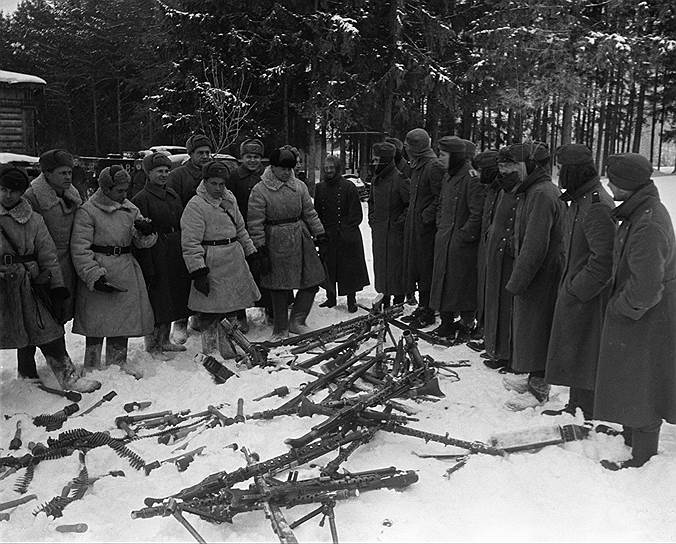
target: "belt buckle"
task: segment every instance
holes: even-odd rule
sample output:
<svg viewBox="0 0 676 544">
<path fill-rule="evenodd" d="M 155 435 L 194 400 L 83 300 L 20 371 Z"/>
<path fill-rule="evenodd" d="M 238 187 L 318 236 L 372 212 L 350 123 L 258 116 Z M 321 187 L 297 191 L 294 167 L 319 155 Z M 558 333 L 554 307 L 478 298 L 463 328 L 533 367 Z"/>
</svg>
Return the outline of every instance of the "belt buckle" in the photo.
<svg viewBox="0 0 676 544">
<path fill-rule="evenodd" d="M 114 246 L 113 248 L 112 255 L 114 256 L 118 256 L 122 255 L 122 248 L 118 246 Z"/>
<path fill-rule="evenodd" d="M 3 254 L 2 257 L 2 264 L 5 265 L 10 265 L 14 264 L 14 255 L 8 254 Z"/>
</svg>

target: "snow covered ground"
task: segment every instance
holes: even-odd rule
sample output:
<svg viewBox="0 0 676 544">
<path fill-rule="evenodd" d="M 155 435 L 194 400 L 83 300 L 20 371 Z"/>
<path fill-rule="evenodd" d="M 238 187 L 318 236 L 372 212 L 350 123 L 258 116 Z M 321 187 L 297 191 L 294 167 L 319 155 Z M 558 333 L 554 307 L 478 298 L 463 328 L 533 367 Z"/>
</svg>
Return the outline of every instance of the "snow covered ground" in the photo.
<svg viewBox="0 0 676 544">
<path fill-rule="evenodd" d="M 455 451 L 414 438 L 379 432 L 373 441 L 357 450 L 343 466 L 352 472 L 391 466 L 418 471 L 419 481 L 403 491 L 373 490 L 337 504 L 335 511 L 340 542 L 620 542 L 639 541 L 670 542 L 676 540 L 676 426 L 664 425 L 658 455 L 642 468 L 610 472 L 601 467 L 599 459 L 621 460 L 630 456 L 620 437 L 593 434 L 588 440 L 547 447 L 535 453 L 516 453 L 503 458 L 475 454 L 464 467 L 447 478 L 443 475 L 453 461 L 418 458 L 410 452 Z M 104 447 L 91 450 L 86 459 L 90 476 L 123 469 L 126 478 L 105 478 L 95 483 L 83 498 L 65 507 L 63 518 L 34 517 L 31 511 L 61 492 L 62 487 L 78 474 L 78 456 L 38 464 L 28 492 L 37 494 L 38 500 L 8 511 L 11 520 L 0 522 L 1 542 L 185 542 L 193 539 L 173 517 L 132 521 L 129 511 L 142 508 L 145 496 L 165 496 L 195 483 L 217 471 L 231 471 L 245 464 L 242 454 L 223 447 L 233 442 L 257 452 L 263 460 L 288 451 L 283 439 L 301 435 L 323 418 L 280 417 L 269 421 L 249 420 L 245 423 L 206 431 L 192 441 L 187 449 L 207 446 L 184 473 L 168 463 L 146 476 Z M 233 417 L 238 396 L 245 398 L 245 413 L 276 407 L 283 401 L 276 398 L 253 402 L 249 400 L 285 384 L 293 391 L 311 378 L 299 371 L 242 370 L 223 385 L 215 385 L 206 371 L 192 359 L 199 349 L 199 336 L 190 336 L 187 352 L 166 363 L 147 358 L 140 338 L 130 341 L 130 358 L 140 363 L 147 376 L 138 382 L 115 367 L 94 374 L 104 385 L 100 391 L 84 396 L 80 406 L 82 411 L 113 389 L 118 396 L 84 417 L 70 417 L 62 429 L 108 430 L 118 437 L 113 418 L 125 414 L 121 407 L 126 402 L 152 400 L 151 411 L 188 409 L 203 411 L 209 404 L 230 403 L 220 411 Z M 510 395 L 501 384 L 502 375 L 486 368 L 478 354 L 463 346 L 444 349 L 420 342 L 421 351 L 441 361 L 470 360 L 471 367 L 457 369 L 461 381 L 439 380 L 446 397 L 435 403 L 406 403 L 418 411 L 413 427 L 462 439 L 486 441 L 494 433 L 582 421 L 581 416 L 541 417 L 541 409 L 512 413 L 502 407 Z M 23 422 L 23 444 L 46 440 L 48 433 L 32 424 L 31 416 L 58 411 L 69 402 L 41 391 L 33 384 L 16 379 L 15 353 L 0 350 L 0 412 L 11 419 L 0 418 L 0 456 L 18 453 L 7 450 L 18 418 Z M 261 511 L 236 516 L 233 524 L 212 525 L 191 515 L 185 515 L 207 542 L 276 542 L 276 538 Z M 149 439 L 131 443 L 131 448 L 147 462 L 170 457 L 173 447 Z M 316 328 L 354 316 L 347 314 L 344 298 L 335 309 L 314 308 L 308 323 Z M 317 517 L 294 530 L 300 542 L 331 542 L 328 524 L 322 528 Z M 676 176 L 654 178 L 676 222 Z M 259 312 L 250 310 L 251 339 L 264 339 L 271 333 Z M 13 487 L 19 473 L 0 481 L 0 503 L 19 497 Z M 84 338 L 68 333 L 67 342 L 73 360 L 82 364 Z M 567 388 L 555 387 L 546 408 L 559 408 L 567 401 Z M 82 534 L 55 532 L 56 525 L 86 522 L 89 530 Z M 291 522 L 318 506 L 306 504 L 284 512 Z M 358 301 L 367 305 L 376 294 L 371 286 L 359 294 Z M 300 469 L 300 478 L 317 476 L 319 470 L 306 465 Z M 364 221 L 362 229 L 370 261 L 370 233 Z M 332 454 L 318 460 L 320 465 L 333 458 Z M 50 374 L 41 361 L 39 373 Z"/>
</svg>

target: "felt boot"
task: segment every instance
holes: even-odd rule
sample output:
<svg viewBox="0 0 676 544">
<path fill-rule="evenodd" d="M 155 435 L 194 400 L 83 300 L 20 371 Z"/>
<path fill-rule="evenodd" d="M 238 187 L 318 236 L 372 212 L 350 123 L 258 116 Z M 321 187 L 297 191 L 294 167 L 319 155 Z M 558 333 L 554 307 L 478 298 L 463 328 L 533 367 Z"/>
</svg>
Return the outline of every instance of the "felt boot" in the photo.
<svg viewBox="0 0 676 544">
<path fill-rule="evenodd" d="M 219 320 L 216 321 L 217 341 L 218 351 L 223 359 L 233 359 L 237 357 L 237 352 L 224 327 L 221 325 Z"/>
<path fill-rule="evenodd" d="M 170 341 L 171 322 L 166 322 L 164 323 L 155 323 L 155 329 L 161 351 L 166 352 L 181 352 L 186 351 L 186 347 L 179 344 L 175 344 Z"/>
<path fill-rule="evenodd" d="M 65 342 L 63 338 L 40 346 L 42 352 L 45 357 L 47 363 L 53 372 L 59 384 L 63 390 L 87 393 L 98 390 L 102 385 L 99 381 L 82 377 L 80 375 L 65 349 Z"/>
<path fill-rule="evenodd" d="M 217 332 L 217 325 L 216 320 L 212 322 L 201 326 L 201 337 L 202 353 L 205 355 L 212 355 L 218 351 Z"/>
<path fill-rule="evenodd" d="M 86 371 L 102 369 L 102 359 L 103 337 L 86 337 L 85 351 L 84 356 L 84 370 Z"/>
<path fill-rule="evenodd" d="M 291 311 L 291 316 L 289 322 L 289 332 L 296 334 L 305 334 L 312 331 L 306 324 L 306 319 L 314 302 L 315 290 L 311 289 L 300 289 L 297 294 Z"/>
<path fill-rule="evenodd" d="M 27 379 L 38 379 L 38 377 L 35 359 L 36 346 L 25 346 L 27 347 L 17 349 L 17 368 L 19 377 Z"/>
<path fill-rule="evenodd" d="M 187 340 L 188 335 L 187 328 L 187 319 L 183 319 L 174 322 L 171 336 L 173 343 L 181 345 L 185 344 Z"/>
</svg>

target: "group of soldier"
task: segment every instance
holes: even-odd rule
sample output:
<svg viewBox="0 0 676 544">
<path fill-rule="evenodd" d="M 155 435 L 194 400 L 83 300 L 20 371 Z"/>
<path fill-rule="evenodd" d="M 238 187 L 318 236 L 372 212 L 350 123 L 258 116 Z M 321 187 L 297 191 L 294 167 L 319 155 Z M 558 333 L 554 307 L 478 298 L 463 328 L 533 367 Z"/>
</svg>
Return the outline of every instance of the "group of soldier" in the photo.
<svg viewBox="0 0 676 544">
<path fill-rule="evenodd" d="M 416 127 L 402 141 L 392 137 L 374 145 L 368 211 L 373 248 L 374 285 L 387 304 L 401 304 L 418 292 L 419 306 L 405 318 L 414 330 L 439 325 L 430 333 L 454 344 L 469 342 L 486 350 L 486 366 L 504 373 L 503 386 L 515 393 L 505 406 L 516 411 L 546 403 L 551 385 L 570 386 L 570 398 L 563 410 L 546 410 L 545 415 L 582 412 L 584 417 L 621 423 L 633 457 L 624 463 L 604 463 L 608 469 L 642 465 L 656 453 L 662 419 L 676 423 L 676 247 L 672 223 L 654 185 L 650 161 L 637 154 L 612 155 L 607 161 L 609 185 L 618 208 L 601 183 L 589 148 L 579 144 L 564 145 L 556 151 L 560 189 L 551 181 L 551 156 L 545 143 L 529 142 L 480 153 L 470 141 L 449 135 L 437 141 L 438 156 L 426 131 Z M 63 325 L 73 318 L 72 332 L 85 336 L 84 370 L 102 368 L 104 339 L 106 360 L 140 379 L 143 371 L 127 358 L 128 337 L 142 336 L 152 358 L 167 359 L 176 351 L 184 351 L 189 330 L 199 331 L 204 354 L 226 349 L 222 319 L 248 333 L 247 307 L 262 306 L 273 326 L 272 341 L 309 331 L 306 321 L 320 285 L 327 292 L 323 307 L 336 307 L 338 296 L 346 296 L 348 312 L 357 312 L 356 293 L 370 283 L 361 237 L 362 207 L 355 185 L 342 177 L 343 165 L 335 156 L 327 156 L 313 199 L 307 185 L 294 175 L 300 153 L 288 145 L 269 153 L 269 166 L 263 168 L 264 144 L 249 138 L 240 145 L 240 164 L 235 170 L 212 158 L 213 146 L 206 136 L 197 134 L 187 140 L 189 160 L 175 169 L 165 154 L 152 152 L 143 159 L 146 185 L 129 200 L 130 175 L 118 164 L 101 170 L 98 190 L 84 202 L 72 184 L 73 157 L 66 150 L 52 150 L 40 155 L 41 174 L 31 182 L 19 167 L 0 165 L 0 349 L 17 349 L 19 375 L 37 379 L 35 355 L 38 346 L 63 388 L 92 392 L 101 384 L 81 374 L 67 354 Z"/>
</svg>

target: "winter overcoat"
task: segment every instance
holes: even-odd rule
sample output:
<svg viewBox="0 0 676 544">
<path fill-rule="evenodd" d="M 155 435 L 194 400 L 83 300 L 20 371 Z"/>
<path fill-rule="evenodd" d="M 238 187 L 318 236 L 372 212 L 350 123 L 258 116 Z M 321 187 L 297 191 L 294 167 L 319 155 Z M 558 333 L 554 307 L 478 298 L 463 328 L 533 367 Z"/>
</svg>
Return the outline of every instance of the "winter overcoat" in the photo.
<svg viewBox="0 0 676 544">
<path fill-rule="evenodd" d="M 271 167 L 266 167 L 260 182 L 251 191 L 248 209 L 248 229 L 252 240 L 257 249 L 265 245 L 269 253 L 272 271 L 268 274 L 261 275 L 260 282 L 263 288 L 277 290 L 304 289 L 319 286 L 325 279 L 325 272 L 312 238 L 325 232 L 314 207 L 306 185 L 294 176 L 287 182 L 282 182 L 273 173 Z"/>
<path fill-rule="evenodd" d="M 477 253 L 477 322 L 483 326 L 484 316 L 485 295 L 486 281 L 487 243 L 489 232 L 492 227 L 493 219 L 496 205 L 501 188 L 500 184 L 496 181 L 486 186 L 486 194 L 483 207 L 482 214 L 481 230 Z"/>
<path fill-rule="evenodd" d="M 512 273 L 514 260 L 514 226 L 516 211 L 516 198 L 513 192 L 507 192 L 501 189 L 497 196 L 492 224 L 487 234 L 486 247 L 486 270 L 484 316 L 484 337 L 487 354 L 496 359 L 511 360 L 511 326 L 513 307 L 513 296 L 505 287 Z"/>
<path fill-rule="evenodd" d="M 210 290 L 207 296 L 191 286 L 188 305 L 190 309 L 199 312 L 224 314 L 250 307 L 260 298 L 260 293 L 254 281 L 245 258 L 256 251 L 247 231 L 234 195 L 226 189 L 222 199 L 216 199 L 210 196 L 203 183 L 198 186 L 197 193 L 188 203 L 181 218 L 181 234 L 183 258 L 190 274 L 205 267 L 209 269 L 208 275 Z M 205 241 L 227 240 L 237 239 L 226 245 L 204 245 Z"/>
<path fill-rule="evenodd" d="M 659 199 L 657 189 L 652 183 L 637 192 L 615 209 L 614 216 L 621 221 L 615 240 L 613 266 L 613 285 L 605 316 L 598 363 L 594 412 L 595 419 L 616 422 L 629 427 L 641 427 L 654 424 L 663 419 L 672 424 L 676 423 L 676 249 L 673 226 L 668 212 Z"/>
<path fill-rule="evenodd" d="M 65 302 L 63 319 L 64 323 L 73 318 L 74 314 L 75 296 L 77 279 L 72 262 L 70 251 L 70 240 L 74 218 L 76 210 L 82 203 L 79 193 L 72 185 L 65 191 L 62 197 L 58 196 L 42 174 L 33 180 L 24 195 L 36 212 L 42 215 L 48 230 L 55 244 L 65 287 L 69 290 L 70 296 Z"/>
<path fill-rule="evenodd" d="M 109 255 L 91 250 L 91 245 L 127 248 L 133 245 L 139 248 L 151 247 L 157 240 L 157 234 L 143 236 L 133 226 L 134 220 L 144 218 L 137 207 L 126 199 L 121 203 L 113 201 L 99 189 L 76 211 L 71 238 L 71 253 L 74 266 L 79 279 L 77 289 L 73 332 L 90 337 L 134 337 L 152 334 L 154 318 L 141 268 L 132 253 L 125 253 Z M 126 290 L 109 293 L 95 290 L 94 283 L 104 275 L 109 282 Z"/>
<path fill-rule="evenodd" d="M 596 177 L 571 194 L 563 193 L 562 200 L 571 202 L 564 216 L 564 248 L 565 262 L 555 308 L 547 359 L 546 374 L 546 383 L 590 390 L 594 389 L 601 332 L 612 272 L 613 248 L 615 232 L 615 220 L 610 216 L 615 204 Z"/>
<path fill-rule="evenodd" d="M 182 253 L 180 220 L 183 209 L 179 196 L 170 188 L 161 187 L 148 182 L 145 187 L 134 196 L 132 203 L 137 206 L 143 216 L 152 220 L 158 234 L 157 242 L 152 248 L 138 249 L 134 252 L 141 267 L 148 287 L 148 292 L 156 323 L 168 323 L 188 317 L 188 297 L 190 290 L 190 281 Z"/>
<path fill-rule="evenodd" d="M 512 368 L 518 372 L 545 371 L 549 339 L 557 291 L 563 263 L 563 219 L 565 207 L 560 198 L 560 191 L 551 181 L 549 173 L 538 166 L 528 177 L 515 188 L 516 206 L 515 229 L 515 258 L 512 272 L 505 288 L 514 295 L 512 326 Z"/>
<path fill-rule="evenodd" d="M 407 292 L 418 290 L 429 293 L 432 289 L 432 276 L 434 265 L 434 254 L 437 212 L 440 190 L 445 174 L 445 168 L 433 151 L 429 149 L 429 156 L 422 157 L 411 163 L 410 191 L 409 202 L 404 227 L 404 247 L 405 279 Z"/>
<path fill-rule="evenodd" d="M 57 250 L 41 215 L 33 211 L 28 201 L 22 198 L 14 208 L 8 210 L 0 205 L 0 349 L 8 349 L 45 344 L 64 336 L 63 326 L 53 318 L 37 295 L 32 284 L 39 283 L 48 290 L 54 288 L 64 286 L 61 270 L 57 256 Z M 32 256 L 36 259 L 23 263 L 11 263 L 12 256 Z"/>
<path fill-rule="evenodd" d="M 190 199 L 196 194 L 196 190 L 202 179 L 202 172 L 201 168 L 193 163 L 191 158 L 186 163 L 170 171 L 167 183 L 167 187 L 173 189 L 178 195 L 181 201 L 184 208 Z"/>
<path fill-rule="evenodd" d="M 391 163 L 381 172 L 374 176 L 368 202 L 368 218 L 372 233 L 373 261 L 376 291 L 388 295 L 406 295 L 407 288 L 404 278 L 405 268 L 403 259 L 404 227 L 409 201 L 409 181 L 399 172 L 394 163 Z"/>
<path fill-rule="evenodd" d="M 476 311 L 477 273 L 477 254 L 481 228 L 482 213 L 485 196 L 485 188 L 471 172 L 467 163 L 453 176 L 446 175 L 441 185 L 441 191 L 436 218 L 437 230 L 434 247 L 434 264 L 430 305 L 431 309 L 446 312 Z"/>
<path fill-rule="evenodd" d="M 359 291 L 369 282 L 360 227 L 363 217 L 363 213 L 358 191 L 353 183 L 339 176 L 335 179 L 322 181 L 316 187 L 314 203 L 319 218 L 325 229 L 328 240 L 326 253 L 323 257 L 331 285 L 338 284 L 338 295 L 342 296 Z"/>
<path fill-rule="evenodd" d="M 232 192 L 236 199 L 240 211 L 246 224 L 248 217 L 248 203 L 251 192 L 253 188 L 261 179 L 262 170 L 253 172 L 241 165 L 232 173 L 226 184 L 227 188 Z"/>
</svg>

